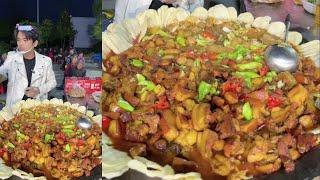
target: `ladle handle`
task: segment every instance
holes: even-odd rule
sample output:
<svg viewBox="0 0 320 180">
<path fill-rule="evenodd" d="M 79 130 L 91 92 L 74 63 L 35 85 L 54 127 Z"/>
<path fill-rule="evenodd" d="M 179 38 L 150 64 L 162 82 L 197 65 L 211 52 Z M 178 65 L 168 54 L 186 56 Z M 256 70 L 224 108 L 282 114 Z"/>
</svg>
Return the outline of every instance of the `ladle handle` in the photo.
<svg viewBox="0 0 320 180">
<path fill-rule="evenodd" d="M 285 31 L 285 42 L 287 42 L 289 29 L 290 27 L 290 23 L 291 25 L 290 21 L 291 17 L 290 14 L 287 14 L 285 21 L 286 30 Z"/>
</svg>

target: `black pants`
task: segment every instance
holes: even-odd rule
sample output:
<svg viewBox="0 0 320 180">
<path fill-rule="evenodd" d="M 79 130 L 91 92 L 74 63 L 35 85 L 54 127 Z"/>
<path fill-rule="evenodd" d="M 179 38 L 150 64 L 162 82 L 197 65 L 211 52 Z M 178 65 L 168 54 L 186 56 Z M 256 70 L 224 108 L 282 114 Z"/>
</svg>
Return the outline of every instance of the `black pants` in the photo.
<svg viewBox="0 0 320 180">
<path fill-rule="evenodd" d="M 172 4 L 167 4 L 163 3 L 159 0 L 153 0 L 150 6 L 149 5 L 149 9 L 153 9 L 157 10 L 158 9 L 163 5 L 167 5 L 169 7 L 173 7 Z"/>
</svg>

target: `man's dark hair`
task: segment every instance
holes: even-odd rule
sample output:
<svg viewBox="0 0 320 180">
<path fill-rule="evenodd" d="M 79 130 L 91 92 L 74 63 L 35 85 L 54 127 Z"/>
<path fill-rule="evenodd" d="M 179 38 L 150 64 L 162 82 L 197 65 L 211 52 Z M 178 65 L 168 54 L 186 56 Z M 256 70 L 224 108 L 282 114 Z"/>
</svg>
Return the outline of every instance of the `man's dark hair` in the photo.
<svg viewBox="0 0 320 180">
<path fill-rule="evenodd" d="M 19 32 L 21 32 L 25 35 L 27 40 L 30 40 L 30 38 L 33 42 L 38 41 L 39 41 L 39 34 L 37 30 L 34 26 L 32 26 L 32 30 L 27 30 L 29 31 L 23 30 L 18 30 L 18 27 L 15 28 L 14 33 L 15 38 L 17 39 L 17 36 Z"/>
</svg>

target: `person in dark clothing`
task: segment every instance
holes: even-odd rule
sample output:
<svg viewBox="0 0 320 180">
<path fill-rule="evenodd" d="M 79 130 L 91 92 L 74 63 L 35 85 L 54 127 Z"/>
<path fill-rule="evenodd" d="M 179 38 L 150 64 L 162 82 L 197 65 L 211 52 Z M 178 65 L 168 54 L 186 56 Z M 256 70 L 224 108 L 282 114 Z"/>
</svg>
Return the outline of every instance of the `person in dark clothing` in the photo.
<svg viewBox="0 0 320 180">
<path fill-rule="evenodd" d="M 74 77 L 85 77 L 86 73 L 86 71 L 84 67 L 84 64 L 82 62 L 78 62 L 77 66 L 76 67 L 72 67 L 71 72 L 71 76 Z"/>
<path fill-rule="evenodd" d="M 167 5 L 169 7 L 173 7 L 172 3 L 176 2 L 174 1 L 176 0 L 168 0 L 170 1 L 166 0 L 168 1 L 153 0 L 151 3 L 151 6 L 150 4 L 149 9 L 153 9 L 157 10 L 158 9 L 163 5 Z"/>
<path fill-rule="evenodd" d="M 64 74 L 65 77 L 70 77 L 72 76 L 72 72 L 71 74 L 73 68 L 76 68 L 78 63 L 78 59 L 76 54 L 75 54 L 70 57 L 71 59 L 71 63 L 70 63 L 67 65 L 66 66 Z"/>
</svg>

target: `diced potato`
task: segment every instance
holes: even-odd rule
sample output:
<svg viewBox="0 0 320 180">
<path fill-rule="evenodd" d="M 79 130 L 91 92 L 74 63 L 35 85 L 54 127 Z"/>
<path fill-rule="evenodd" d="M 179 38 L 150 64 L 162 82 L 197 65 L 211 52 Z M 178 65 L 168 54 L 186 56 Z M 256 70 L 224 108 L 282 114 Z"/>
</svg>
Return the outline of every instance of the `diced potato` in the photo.
<svg viewBox="0 0 320 180">
<path fill-rule="evenodd" d="M 188 111 L 192 111 L 192 109 L 193 109 L 195 105 L 195 101 L 190 99 L 185 99 L 187 100 L 183 101 L 183 105 L 187 110 Z"/>
<path fill-rule="evenodd" d="M 181 65 L 185 65 L 187 61 L 187 58 L 183 56 L 179 56 L 177 59 L 177 63 Z"/>
<path fill-rule="evenodd" d="M 238 102 L 238 98 L 236 94 L 232 92 L 226 92 L 224 95 L 224 97 L 226 100 L 228 104 L 236 104 Z"/>
<path fill-rule="evenodd" d="M 264 159 L 266 156 L 268 149 L 268 143 L 265 139 L 259 138 L 257 137 L 255 141 L 255 145 L 251 148 L 247 157 L 247 160 L 249 163 L 258 162 Z"/>
<path fill-rule="evenodd" d="M 214 143 L 218 138 L 218 136 L 215 132 L 208 129 L 205 129 L 203 132 L 199 133 L 198 132 L 197 141 L 197 147 L 202 156 L 207 158 L 211 158 L 212 154 L 212 152 L 211 150 Z"/>
<path fill-rule="evenodd" d="M 290 102 L 293 103 L 297 103 L 298 106 L 303 105 L 308 96 L 308 93 L 307 89 L 306 89 L 300 84 L 299 84 L 293 88 L 293 89 L 288 92 L 288 97 Z"/>
<path fill-rule="evenodd" d="M 254 132 L 254 130 L 258 128 L 263 122 L 261 119 L 252 119 L 252 120 L 244 124 L 240 125 L 240 130 L 241 132 L 250 133 Z"/>
<path fill-rule="evenodd" d="M 206 116 L 209 114 L 210 109 L 210 105 L 206 103 L 203 103 L 195 105 L 192 111 L 192 120 L 193 126 L 195 130 L 200 131 L 206 128 L 207 127 L 209 122 L 208 121 Z"/>
<path fill-rule="evenodd" d="M 180 131 L 179 135 L 175 140 L 175 142 L 183 146 L 191 146 L 195 144 L 197 140 L 197 132 L 194 130 L 189 130 L 191 131 L 185 130 L 181 131 Z"/>
<path fill-rule="evenodd" d="M 186 118 L 186 117 L 179 113 L 178 113 L 176 117 L 176 127 L 181 130 L 182 129 L 192 129 L 192 124 L 191 120 L 187 119 Z"/>
<path fill-rule="evenodd" d="M 162 86 L 158 84 L 155 88 L 154 91 L 155 92 L 157 96 L 162 96 L 165 92 L 165 88 Z"/>
<path fill-rule="evenodd" d="M 300 156 L 300 152 L 299 154 L 298 150 L 294 149 L 290 149 L 289 152 L 291 159 L 294 160 L 298 159 Z"/>
<path fill-rule="evenodd" d="M 195 92 L 189 91 L 185 89 L 181 89 L 181 88 L 176 91 L 175 92 L 174 94 L 176 95 L 174 96 L 176 100 L 181 102 L 186 100 L 187 99 L 194 97 L 196 95 Z"/>
<path fill-rule="evenodd" d="M 165 139 L 169 141 L 169 142 L 174 140 L 174 139 L 178 137 L 179 133 L 177 129 L 176 128 L 176 121 L 175 123 L 176 118 L 175 114 L 170 110 L 164 110 L 163 113 L 163 119 L 160 120 L 160 126 L 164 134 Z"/>
<path fill-rule="evenodd" d="M 271 113 L 271 118 L 276 122 L 281 122 L 283 121 L 288 117 L 290 109 L 290 106 L 288 106 L 285 108 L 276 107 L 272 108 Z"/>
<path fill-rule="evenodd" d="M 225 157 L 219 154 L 217 154 L 212 161 L 212 168 L 215 173 L 218 174 L 222 176 L 228 176 L 231 172 L 233 169 L 229 160 Z"/>
<path fill-rule="evenodd" d="M 289 72 L 287 71 L 283 72 L 282 72 L 278 74 L 277 79 L 280 80 L 285 83 L 284 89 L 288 90 L 290 89 L 297 84 L 295 77 Z"/>
<path fill-rule="evenodd" d="M 212 145 L 213 150 L 218 151 L 224 150 L 223 149 L 225 144 L 224 140 L 218 140 L 214 142 L 213 147 Z"/>
<path fill-rule="evenodd" d="M 191 146 L 195 144 L 197 139 L 197 132 L 194 130 L 190 130 L 186 135 L 186 142 L 189 143 L 187 144 Z"/>
<path fill-rule="evenodd" d="M 183 107 L 181 106 L 176 106 L 175 109 L 176 112 L 182 114 L 186 115 L 185 114 L 187 113 Z"/>
<path fill-rule="evenodd" d="M 257 171 L 261 172 L 259 173 L 264 173 L 269 174 L 278 170 L 279 168 L 280 170 L 281 164 L 281 160 L 278 158 L 275 162 L 263 165 L 257 166 L 256 167 Z"/>
<path fill-rule="evenodd" d="M 299 118 L 299 122 L 304 128 L 309 129 L 313 127 L 313 120 L 311 115 L 305 115 Z"/>
<path fill-rule="evenodd" d="M 164 132 L 164 137 L 167 141 L 171 142 L 172 141 L 178 137 L 179 133 L 175 128 L 170 128 L 165 134 Z"/>
<path fill-rule="evenodd" d="M 180 52 L 180 50 L 179 49 L 175 49 L 171 48 L 173 49 L 168 49 L 164 50 L 164 53 L 167 54 L 179 54 Z"/>
<path fill-rule="evenodd" d="M 109 125 L 109 129 L 108 129 L 111 136 L 116 137 L 120 137 L 120 128 L 117 120 L 111 120 Z"/>
<path fill-rule="evenodd" d="M 164 120 L 167 122 L 170 127 L 175 127 L 175 124 L 176 116 L 171 110 L 167 109 L 168 110 L 164 110 L 162 115 L 163 115 Z"/>
</svg>

